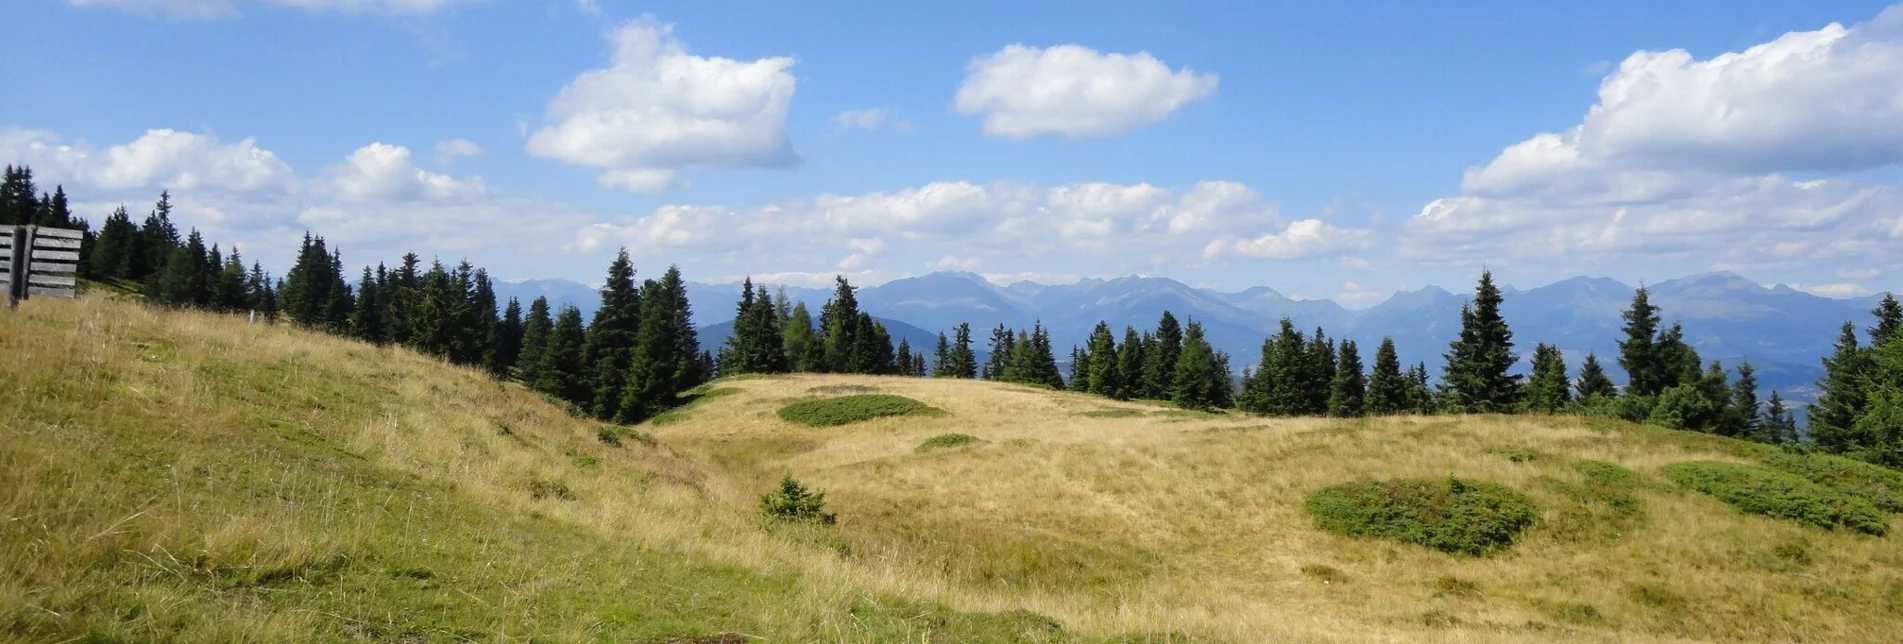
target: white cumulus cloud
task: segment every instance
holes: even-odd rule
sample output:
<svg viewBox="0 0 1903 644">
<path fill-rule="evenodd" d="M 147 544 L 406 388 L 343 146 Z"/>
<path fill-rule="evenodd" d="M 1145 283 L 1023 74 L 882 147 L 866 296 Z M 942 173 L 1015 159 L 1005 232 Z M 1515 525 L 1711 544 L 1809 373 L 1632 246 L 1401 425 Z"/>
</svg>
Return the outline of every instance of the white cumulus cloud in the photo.
<svg viewBox="0 0 1903 644">
<path fill-rule="evenodd" d="M 296 189 L 298 181 L 291 169 L 272 152 L 262 148 L 251 137 L 228 144 L 212 133 L 194 133 L 168 129 L 152 129 L 130 142 L 99 149 L 82 141 L 67 143 L 51 132 L 13 128 L 0 129 L 0 155 L 33 167 L 43 177 L 108 190 L 149 187 L 167 190 L 209 189 L 234 192 L 285 191 Z"/>
<path fill-rule="evenodd" d="M 777 167 L 799 162 L 784 128 L 796 82 L 790 70 L 795 61 L 787 56 L 747 61 L 691 55 L 672 32 L 672 26 L 644 18 L 617 28 L 609 38 L 614 50 L 608 67 L 583 72 L 546 105 L 546 123 L 528 136 L 527 151 L 533 156 L 602 169 L 599 184 L 651 193 L 675 185 L 675 174 L 683 169 L 712 168 Z"/>
<path fill-rule="evenodd" d="M 458 179 L 447 175 L 423 170 L 413 165 L 409 148 L 377 142 L 357 149 L 341 163 L 329 169 L 330 185 L 339 198 L 354 201 L 405 201 L 409 200 L 460 201 L 479 199 L 487 194 L 487 188 L 479 178 Z"/>
<path fill-rule="evenodd" d="M 441 141 L 435 144 L 434 151 L 436 159 L 439 164 L 446 165 L 453 163 L 454 159 L 465 156 L 477 156 L 486 153 L 485 149 L 473 142 L 462 138 L 454 138 Z"/>
<path fill-rule="evenodd" d="M 1231 255 L 1250 258 L 1282 260 L 1297 259 L 1352 249 L 1364 249 L 1372 244 L 1371 234 L 1368 230 L 1340 228 L 1317 219 L 1305 219 L 1292 222 L 1279 233 L 1270 233 L 1250 238 L 1239 238 L 1213 241 L 1205 247 L 1204 255 L 1208 257 Z"/>
<path fill-rule="evenodd" d="M 835 115 L 833 120 L 836 132 L 851 129 L 859 129 L 869 131 L 875 131 L 885 124 L 890 116 L 890 111 L 883 108 L 869 108 L 843 111 Z"/>
<path fill-rule="evenodd" d="M 1147 51 L 1133 54 L 1104 53 L 1074 44 L 1040 48 L 1015 44 L 971 61 L 955 98 L 955 108 L 963 114 L 984 116 L 984 131 L 993 136 L 1023 138 L 1049 134 L 1071 137 L 1087 137 L 1117 134 L 1160 121 L 1186 104 L 1212 96 L 1218 87 L 1218 76 L 1184 68 L 1174 71 Z"/>
</svg>

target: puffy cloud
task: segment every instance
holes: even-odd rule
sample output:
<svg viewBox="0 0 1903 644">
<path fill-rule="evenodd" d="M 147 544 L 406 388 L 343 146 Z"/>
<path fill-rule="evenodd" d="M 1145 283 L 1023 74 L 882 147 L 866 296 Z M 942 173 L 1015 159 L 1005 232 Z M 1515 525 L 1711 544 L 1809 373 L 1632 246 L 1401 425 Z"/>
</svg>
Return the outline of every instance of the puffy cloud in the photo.
<svg viewBox="0 0 1903 644">
<path fill-rule="evenodd" d="M 1873 268 L 1864 268 L 1862 269 L 1845 269 L 1837 271 L 1836 276 L 1842 279 L 1855 280 L 1865 280 L 1874 278 L 1880 275 L 1880 271 Z"/>
<path fill-rule="evenodd" d="M 479 145 L 464 138 L 454 138 L 438 142 L 434 147 L 434 151 L 437 162 L 443 165 L 447 165 L 453 162 L 455 158 L 465 156 L 478 156 L 487 152 Z"/>
<path fill-rule="evenodd" d="M 799 162 L 784 128 L 795 85 L 791 58 L 779 57 L 748 61 L 691 55 L 672 33 L 672 27 L 644 18 L 617 28 L 610 37 L 614 50 L 608 67 L 587 71 L 568 83 L 546 107 L 546 124 L 529 135 L 527 149 L 532 156 L 603 169 L 599 184 L 652 193 L 674 185 L 673 173 L 683 169 L 787 166 Z"/>
<path fill-rule="evenodd" d="M 410 151 L 406 147 L 390 145 L 378 142 L 359 148 L 346 158 L 344 162 L 329 169 L 329 185 L 340 198 L 351 201 L 405 201 L 422 200 L 444 202 L 478 200 L 487 194 L 487 188 L 479 178 L 458 179 L 447 175 L 425 171 L 413 165 Z"/>
<path fill-rule="evenodd" d="M 75 6 L 104 6 L 141 13 L 165 15 L 178 18 L 203 19 L 230 18 L 239 15 L 238 6 L 246 3 L 239 0 L 67 0 L 68 4 Z M 261 0 L 260 4 L 290 7 L 311 11 L 334 11 L 342 13 L 422 14 L 429 13 L 458 4 L 464 4 L 476 0 Z"/>
<path fill-rule="evenodd" d="M 1133 54 L 1103 53 L 1077 45 L 1062 45 L 1043 49 L 1015 44 L 972 61 L 955 98 L 955 108 L 963 114 L 983 114 L 986 134 L 1017 139 L 1045 134 L 1078 137 L 1114 135 L 1159 121 L 1183 106 L 1214 94 L 1219 81 L 1214 73 L 1198 73 L 1186 68 L 1174 71 L 1146 51 Z"/>
<path fill-rule="evenodd" d="M 1343 282 L 1341 289 L 1332 299 L 1343 306 L 1351 308 L 1359 308 L 1375 304 L 1387 298 L 1388 294 L 1362 285 L 1355 282 Z"/>
<path fill-rule="evenodd" d="M 1634 53 L 1602 80 L 1598 99 L 1579 124 L 1563 132 L 1538 134 L 1505 149 L 1488 164 L 1467 170 L 1459 194 L 1430 201 L 1407 224 L 1400 248 L 1405 256 L 1432 261 L 1465 262 L 1641 255 L 1733 266 L 1794 266 L 1824 257 L 1883 257 L 1895 252 L 1871 241 L 1901 230 L 1890 218 L 1903 209 L 1897 186 L 1846 172 L 1903 162 L 1903 69 L 1903 6 L 1848 29 L 1835 23 L 1815 31 L 1789 33 L 1763 44 L 1700 61 L 1681 50 Z"/>
<path fill-rule="evenodd" d="M 199 134 L 168 129 L 152 129 L 130 142 L 98 150 L 82 141 L 67 144 L 51 132 L 13 128 L 0 129 L 0 155 L 30 165 L 45 178 L 113 191 L 141 187 L 183 191 L 201 189 L 235 192 L 294 191 L 298 182 L 290 168 L 270 151 L 258 147 L 254 138 L 226 144 L 214 133 Z"/>
<path fill-rule="evenodd" d="M 890 116 L 890 111 L 882 108 L 868 108 L 864 109 L 843 111 L 835 115 L 833 120 L 836 132 L 851 129 L 860 129 L 868 131 L 878 130 L 887 120 Z"/>
<path fill-rule="evenodd" d="M 1208 258 L 1229 255 L 1262 259 L 1286 260 L 1303 258 L 1350 249 L 1365 249 L 1372 244 L 1371 234 L 1368 230 L 1340 228 L 1317 219 L 1304 219 L 1290 223 L 1282 232 L 1265 234 L 1252 238 L 1243 238 L 1211 241 L 1203 252 Z"/>
</svg>

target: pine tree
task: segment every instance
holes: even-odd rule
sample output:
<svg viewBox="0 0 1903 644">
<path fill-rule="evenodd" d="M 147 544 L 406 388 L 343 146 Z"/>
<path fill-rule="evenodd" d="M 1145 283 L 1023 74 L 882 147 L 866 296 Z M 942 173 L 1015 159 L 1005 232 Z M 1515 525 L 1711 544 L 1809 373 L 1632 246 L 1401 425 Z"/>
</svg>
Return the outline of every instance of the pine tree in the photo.
<svg viewBox="0 0 1903 644">
<path fill-rule="evenodd" d="M 932 377 L 937 378 L 947 378 L 952 377 L 949 342 L 945 334 L 942 330 L 938 335 L 933 355 L 933 366 Z"/>
<path fill-rule="evenodd" d="M 1697 351 L 1684 340 L 1682 324 L 1675 322 L 1661 334 L 1655 350 L 1664 370 L 1661 374 L 1662 381 L 1666 388 L 1682 385 L 1697 385 L 1701 379 L 1703 363 Z"/>
<path fill-rule="evenodd" d="M 1147 388 L 1143 380 L 1145 363 L 1144 344 L 1141 336 L 1133 326 L 1126 326 L 1122 344 L 1119 348 L 1119 399 L 1139 398 L 1147 394 Z"/>
<path fill-rule="evenodd" d="M 953 366 L 951 370 L 951 378 L 973 379 L 978 376 L 978 367 L 975 354 L 972 348 L 972 337 L 969 323 L 961 323 L 955 331 L 954 342 L 950 354 Z"/>
<path fill-rule="evenodd" d="M 412 320 L 412 335 L 407 342 L 411 349 L 423 354 L 449 359 L 454 350 L 466 300 L 455 280 L 440 262 L 433 262 L 429 271 L 423 276 L 422 296 Z M 548 392 L 572 401 L 577 400 L 550 388 Z M 567 392 L 564 381 L 562 392 Z"/>
<path fill-rule="evenodd" d="M 510 297 L 501 321 L 497 327 L 495 348 L 491 354 L 493 358 L 488 368 L 490 372 L 498 377 L 508 377 L 521 355 L 525 329 L 522 308 L 517 298 Z"/>
<path fill-rule="evenodd" d="M 1433 389 L 1429 385 L 1429 379 L 1427 369 L 1424 362 L 1415 364 L 1408 373 L 1408 397 L 1410 410 L 1421 415 L 1429 415 L 1439 412 L 1441 408 L 1441 402 Z"/>
<path fill-rule="evenodd" d="M 1879 304 L 1871 313 L 1877 318 L 1877 324 L 1869 329 L 1872 346 L 1882 346 L 1891 340 L 1899 337 L 1898 332 L 1903 330 L 1903 306 L 1895 299 L 1894 294 L 1886 292 Z"/>
<path fill-rule="evenodd" d="M 230 254 L 216 272 L 211 287 L 211 305 L 214 309 L 230 312 L 240 312 L 251 308 L 251 302 L 248 296 L 247 272 L 238 248 L 234 246 Z"/>
<path fill-rule="evenodd" d="M 659 282 L 651 280 L 645 283 L 641 293 L 640 329 L 637 335 L 627 383 L 617 418 L 626 422 L 640 422 L 675 404 L 679 393 L 699 384 L 712 374 L 706 374 L 706 360 L 701 355 L 693 327 L 684 284 L 677 267 L 670 267 Z"/>
<path fill-rule="evenodd" d="M 1626 337 L 1618 343 L 1620 350 L 1619 364 L 1628 373 L 1627 394 L 1638 396 L 1656 396 L 1668 385 L 1667 368 L 1656 339 L 1660 332 L 1659 308 L 1649 302 L 1649 291 L 1642 283 L 1635 293 L 1630 307 L 1622 316 L 1625 321 L 1623 328 Z"/>
<path fill-rule="evenodd" d="M 1305 399 L 1304 413 L 1311 415 L 1323 415 L 1327 413 L 1330 394 L 1330 386 L 1334 379 L 1336 368 L 1336 351 L 1334 342 L 1325 336 L 1322 327 L 1317 327 L 1309 340 L 1307 351 L 1308 373 L 1312 374 L 1312 379 L 1305 381 Z"/>
<path fill-rule="evenodd" d="M 1532 361 L 1532 373 L 1527 383 L 1525 401 L 1527 409 L 1538 412 L 1552 413 L 1564 410 L 1571 404 L 1571 387 L 1563 355 L 1555 345 L 1537 344 Z"/>
<path fill-rule="evenodd" d="M 90 258 L 89 265 L 93 279 L 106 280 L 116 279 L 126 276 L 127 264 L 133 245 L 138 243 L 138 230 L 131 220 L 123 205 L 116 208 L 104 221 Z"/>
<path fill-rule="evenodd" d="M 575 306 L 564 305 L 556 317 L 548 333 L 546 345 L 535 369 L 536 380 L 531 384 L 535 389 L 581 407 L 588 403 L 592 392 L 582 361 L 582 349 L 585 341 L 581 313 Z M 426 285 L 435 280 L 439 270 L 433 270 L 425 280 Z M 424 307 L 428 307 L 426 295 Z"/>
<path fill-rule="evenodd" d="M 497 297 L 487 270 L 478 268 L 471 271 L 469 262 L 465 261 L 460 264 L 458 273 L 465 276 L 468 284 L 467 292 L 468 304 L 463 322 L 464 331 L 460 336 L 460 365 L 491 367 L 494 362 L 494 352 L 497 346 Z"/>
<path fill-rule="evenodd" d="M 876 375 L 887 375 L 897 373 L 897 363 L 890 337 L 883 324 L 873 320 L 869 314 L 861 312 L 860 316 L 859 327 L 866 330 L 860 334 L 860 340 L 854 351 L 855 361 L 855 372 Z"/>
<path fill-rule="evenodd" d="M 1589 352 L 1583 362 L 1576 388 L 1579 400 L 1587 402 L 1596 399 L 1610 398 L 1617 395 L 1616 387 L 1605 373 L 1603 367 L 1594 353 Z"/>
<path fill-rule="evenodd" d="M 643 322 L 644 294 L 636 290 L 634 279 L 635 272 L 627 250 L 622 247 L 608 268 L 604 284 L 599 293 L 601 302 L 588 329 L 583 354 L 591 390 L 590 412 L 598 418 L 612 419 L 621 409 L 638 331 Z"/>
<path fill-rule="evenodd" d="M 1856 434 L 1855 420 L 1868 401 L 1864 383 L 1870 368 L 1869 352 L 1859 345 L 1854 323 L 1846 321 L 1842 326 L 1832 355 L 1823 359 L 1825 374 L 1817 383 L 1820 392 L 1815 403 L 1808 408 L 1808 427 L 1810 439 L 1824 449 L 1836 453 L 1848 452 L 1861 443 Z"/>
<path fill-rule="evenodd" d="M 722 374 L 777 373 L 788 371 L 783 330 L 780 325 L 775 302 L 764 288 L 755 290 L 749 277 L 743 285 L 742 296 L 737 305 L 733 331 L 723 352 L 728 361 L 721 366 Z"/>
<path fill-rule="evenodd" d="M 853 349 L 864 346 L 861 335 L 869 330 L 860 328 L 859 310 L 854 289 L 843 276 L 837 276 L 834 296 L 823 306 L 819 319 L 819 334 L 824 346 L 824 359 L 820 370 L 837 373 L 863 372 L 865 364 L 854 364 Z"/>
<path fill-rule="evenodd" d="M 1065 384 L 1055 360 L 1053 349 L 1048 332 L 1039 323 L 1034 323 L 1034 328 L 1030 336 L 1030 355 L 1029 370 L 1026 376 L 1028 382 L 1044 385 L 1054 389 L 1061 390 L 1065 388 Z"/>
<path fill-rule="evenodd" d="M 1120 399 L 1125 390 L 1121 382 L 1122 371 L 1115 338 L 1108 324 L 1100 321 L 1089 336 L 1087 348 L 1091 361 L 1088 372 L 1090 385 L 1089 393 Z"/>
<path fill-rule="evenodd" d="M 307 232 L 293 266 L 285 276 L 283 286 L 279 293 L 280 309 L 300 326 L 311 328 L 329 328 L 329 309 L 332 300 L 333 278 L 330 252 L 326 248 L 324 240 Z"/>
<path fill-rule="evenodd" d="M 1321 378 L 1320 363 L 1311 351 L 1314 345 L 1295 329 L 1291 320 L 1284 316 L 1278 333 L 1264 340 L 1260 362 L 1241 397 L 1242 408 L 1247 412 L 1278 416 L 1317 414 L 1325 412 L 1325 400 L 1321 409 L 1314 406 L 1314 389 L 1319 385 L 1325 392 L 1333 376 L 1317 385 L 1316 381 Z"/>
<path fill-rule="evenodd" d="M 1158 400 L 1170 398 L 1174 391 L 1174 376 L 1183 341 L 1182 330 L 1178 321 L 1167 309 L 1162 313 L 1154 334 L 1155 344 L 1153 351 L 1146 351 L 1144 385 L 1145 397 Z"/>
<path fill-rule="evenodd" d="M 1399 413 L 1407 409 L 1407 384 L 1398 361 L 1398 353 L 1391 337 L 1384 337 L 1377 350 L 1372 374 L 1369 379 L 1367 396 L 1369 413 L 1376 415 L 1387 415 Z"/>
<path fill-rule="evenodd" d="M 1334 376 L 1331 383 L 1331 392 L 1327 407 L 1328 415 L 1338 417 L 1358 417 L 1366 415 L 1366 382 L 1362 363 L 1356 343 L 1351 340 L 1343 339 L 1339 344 L 1339 357 L 1334 363 Z"/>
<path fill-rule="evenodd" d="M 1499 413 L 1514 410 L 1520 399 L 1520 376 L 1508 372 L 1518 358 L 1513 352 L 1512 332 L 1499 312 L 1503 297 L 1493 282 L 1490 271 L 1483 271 L 1471 305 L 1463 306 L 1461 336 L 1451 343 L 1443 373 L 1444 406 L 1464 413 Z"/>
<path fill-rule="evenodd" d="M 35 190 L 33 185 L 31 169 L 23 165 L 17 167 L 9 164 L 5 166 L 4 180 L 0 182 L 0 226 L 9 225 L 31 225 L 35 216 L 35 207 L 32 203 Z"/>
<path fill-rule="evenodd" d="M 1002 378 L 1004 369 L 1008 361 L 1014 338 L 1013 333 L 1002 324 L 992 330 L 989 346 L 989 354 L 981 374 L 982 378 L 988 380 L 997 380 Z"/>
<path fill-rule="evenodd" d="M 383 295 L 388 311 L 387 321 L 392 339 L 408 342 L 415 334 L 415 318 L 423 296 L 423 272 L 420 267 L 420 259 L 414 252 L 404 254 L 398 268 L 391 272 L 387 281 L 389 287 Z"/>
<path fill-rule="evenodd" d="M 895 352 L 895 361 L 899 366 L 899 374 L 908 376 L 913 375 L 910 368 L 913 362 L 913 353 L 908 340 L 902 337 Z"/>
<path fill-rule="evenodd" d="M 1215 409 L 1233 406 L 1233 388 L 1226 357 L 1215 351 L 1205 339 L 1202 325 L 1192 319 L 1186 326 L 1173 380 L 1175 388 L 1170 399 L 1178 406 L 1187 409 Z M 1093 367 L 1096 360 L 1093 355 Z"/>
<path fill-rule="evenodd" d="M 1073 344 L 1071 355 L 1070 371 L 1068 377 L 1067 388 L 1074 391 L 1087 391 L 1089 387 L 1089 381 L 1088 372 L 1090 364 L 1089 356 L 1083 348 Z"/>
<path fill-rule="evenodd" d="M 351 336 L 370 343 L 381 344 L 388 340 L 386 326 L 383 318 L 384 310 L 373 272 L 367 265 L 362 272 L 357 293 L 357 306 L 350 320 Z"/>
<path fill-rule="evenodd" d="M 1762 413 L 1757 394 L 1758 385 L 1753 366 L 1747 361 L 1741 363 L 1737 370 L 1738 379 L 1731 384 L 1729 412 L 1719 425 L 1719 434 L 1746 439 L 1756 439 L 1762 436 Z"/>
<path fill-rule="evenodd" d="M 1797 442 L 1798 437 L 1794 415 L 1785 405 L 1779 393 L 1774 389 L 1769 397 L 1764 418 L 1761 425 L 1761 441 L 1773 444 L 1783 444 Z"/>
<path fill-rule="evenodd" d="M 519 380 L 532 386 L 538 381 L 544 355 L 553 325 L 550 315 L 549 304 L 546 297 L 537 297 L 531 304 L 526 320 L 524 320 L 521 350 L 516 361 L 519 368 Z"/>
<path fill-rule="evenodd" d="M 804 302 L 800 302 L 791 309 L 788 320 L 783 329 L 784 340 L 783 349 L 793 371 L 800 372 L 810 372 L 823 371 L 825 362 L 825 344 L 822 337 L 818 335 L 813 325 L 813 320 Z"/>
</svg>

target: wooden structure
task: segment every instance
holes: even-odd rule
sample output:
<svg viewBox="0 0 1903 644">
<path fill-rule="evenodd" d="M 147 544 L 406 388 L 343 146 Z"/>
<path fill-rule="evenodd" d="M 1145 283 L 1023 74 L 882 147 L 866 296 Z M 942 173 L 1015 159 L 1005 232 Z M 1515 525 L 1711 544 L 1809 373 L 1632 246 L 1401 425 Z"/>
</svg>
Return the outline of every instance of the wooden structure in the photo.
<svg viewBox="0 0 1903 644">
<path fill-rule="evenodd" d="M 84 234 L 81 230 L 31 226 L 0 226 L 0 281 L 6 285 L 9 309 L 17 307 L 18 301 L 35 296 L 70 298 L 75 297 L 77 264 Z"/>
</svg>

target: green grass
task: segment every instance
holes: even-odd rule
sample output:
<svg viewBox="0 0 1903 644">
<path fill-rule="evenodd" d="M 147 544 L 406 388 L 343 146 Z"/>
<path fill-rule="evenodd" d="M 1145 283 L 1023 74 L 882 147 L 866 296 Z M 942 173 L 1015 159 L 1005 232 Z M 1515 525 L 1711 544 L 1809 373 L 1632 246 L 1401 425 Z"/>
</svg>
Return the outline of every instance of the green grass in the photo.
<svg viewBox="0 0 1903 644">
<path fill-rule="evenodd" d="M 926 440 L 916 448 L 916 452 L 926 452 L 941 449 L 951 449 L 986 442 L 975 436 L 959 433 L 949 433 L 936 436 Z"/>
<path fill-rule="evenodd" d="M 778 416 L 786 421 L 810 427 L 824 427 L 835 426 L 885 417 L 902 416 L 943 416 L 945 412 L 913 399 L 889 394 L 860 394 L 813 400 L 802 400 L 784 406 L 778 412 Z"/>
<path fill-rule="evenodd" d="M 1763 460 L 1766 466 L 1801 476 L 1811 481 L 1840 492 L 1866 500 L 1881 510 L 1892 513 L 1903 512 L 1903 472 L 1844 457 L 1818 453 L 1800 453 L 1788 451 L 1777 451 L 1766 455 Z"/>
<path fill-rule="evenodd" d="M 1144 415 L 1145 411 L 1134 409 L 1100 409 L 1081 412 L 1076 415 L 1090 418 L 1109 419 L 1139 417 Z"/>
<path fill-rule="evenodd" d="M 1843 528 L 1880 536 L 1887 532 L 1889 518 L 1868 501 L 1818 484 L 1794 474 L 1766 468 L 1719 461 L 1696 461 L 1670 464 L 1663 469 L 1666 477 L 1682 487 L 1710 495 L 1743 511 L 1829 529 Z"/>
<path fill-rule="evenodd" d="M 647 423 L 654 426 L 664 426 L 680 422 L 690 418 L 694 409 L 707 401 L 740 393 L 741 389 L 734 387 L 714 387 L 710 385 L 702 385 L 682 396 L 682 404 L 662 412 L 649 419 Z"/>
<path fill-rule="evenodd" d="M 1321 529 L 1348 535 L 1384 538 L 1425 546 L 1451 554 L 1478 556 L 1506 549 L 1520 532 L 1532 524 L 1536 515 L 1532 503 L 1520 493 L 1500 485 L 1464 481 L 1450 477 L 1444 480 L 1412 480 L 1364 481 L 1326 487 L 1309 496 L 1304 506 Z"/>
</svg>

